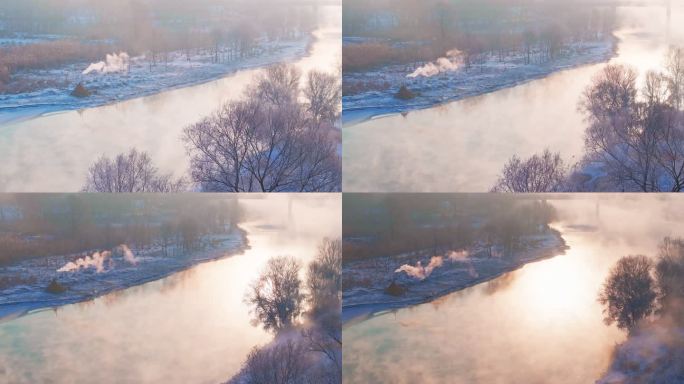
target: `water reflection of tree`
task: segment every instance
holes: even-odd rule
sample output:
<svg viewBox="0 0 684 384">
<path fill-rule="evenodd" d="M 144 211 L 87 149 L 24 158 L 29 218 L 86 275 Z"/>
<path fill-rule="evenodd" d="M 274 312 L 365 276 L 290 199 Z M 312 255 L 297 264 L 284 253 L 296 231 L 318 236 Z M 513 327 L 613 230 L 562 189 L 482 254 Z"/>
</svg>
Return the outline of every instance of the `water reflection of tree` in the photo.
<svg viewBox="0 0 684 384">
<path fill-rule="evenodd" d="M 502 275 L 494 279 L 487 282 L 484 286 L 483 292 L 487 295 L 493 295 L 497 293 L 505 290 L 509 288 L 513 283 L 516 279 L 516 272 L 510 272 Z"/>
</svg>

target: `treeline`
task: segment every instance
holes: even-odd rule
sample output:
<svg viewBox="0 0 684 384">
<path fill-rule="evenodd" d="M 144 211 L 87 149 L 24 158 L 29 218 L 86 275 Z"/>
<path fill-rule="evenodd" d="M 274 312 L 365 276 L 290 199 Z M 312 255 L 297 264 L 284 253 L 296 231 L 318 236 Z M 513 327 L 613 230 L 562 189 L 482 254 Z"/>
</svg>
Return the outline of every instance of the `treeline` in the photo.
<svg viewBox="0 0 684 384">
<path fill-rule="evenodd" d="M 105 249 L 124 244 L 134 248 L 160 247 L 165 255 L 197 250 L 207 245 L 204 238 L 208 235 L 225 232 L 241 220 L 242 215 L 237 199 L 194 195 L 100 195 L 96 194 L 66 195 L 34 195 L 18 194 L 2 196 L 0 202 L 0 265 L 18 261 L 24 258 L 75 253 L 93 249 Z"/>
<path fill-rule="evenodd" d="M 572 3 L 547 1 L 543 2 L 525 1 L 513 4 L 501 0 L 443 2 L 435 0 L 416 2 L 408 0 L 375 2 L 371 5 L 359 0 L 345 2 L 343 18 L 344 34 L 351 37 L 378 38 L 380 42 L 345 45 L 343 49 L 343 63 L 345 71 L 359 71 L 382 65 L 407 63 L 417 60 L 433 60 L 444 55 L 449 50 L 458 49 L 463 55 L 466 68 L 491 56 L 504 60 L 511 52 L 524 53 L 526 63 L 551 61 L 560 56 L 569 43 L 602 39 L 613 31 L 616 21 L 615 10 L 609 7 L 579 7 Z M 419 50 L 405 42 L 417 42 L 420 46 Z"/>
<path fill-rule="evenodd" d="M 194 1 L 162 1 L 144 0 L 124 2 L 107 2 L 87 0 L 74 0 L 65 3 L 42 0 L 9 0 L 0 4 L 0 25 L 4 25 L 4 34 L 11 36 L 15 34 L 47 34 L 64 36 L 60 39 L 0 48 L 0 92 L 9 93 L 25 92 L 33 88 L 30 84 L 18 85 L 11 83 L 12 75 L 23 70 L 50 68 L 70 63 L 100 61 L 108 53 L 123 51 L 132 56 L 146 55 L 150 67 L 169 62 L 171 52 L 182 52 L 189 62 L 195 54 L 210 55 L 214 62 L 225 62 L 255 56 L 263 52 L 263 41 L 299 38 L 314 27 L 315 19 L 311 7 L 288 7 L 285 3 L 257 1 L 233 1 L 228 3 L 214 0 Z"/>
<path fill-rule="evenodd" d="M 462 249 L 479 243 L 491 252 L 494 247 L 502 247 L 504 257 L 522 247 L 522 237 L 544 232 L 555 217 L 555 209 L 546 202 L 534 199 L 519 199 L 512 196 L 498 195 L 479 196 L 473 195 L 436 195 L 430 196 L 403 194 L 381 195 L 365 195 L 345 194 L 343 201 L 345 208 L 343 215 L 344 229 L 344 260 L 348 262 L 363 259 L 389 256 L 409 252 L 432 249 L 434 254 L 439 254 L 452 250 Z"/>
<path fill-rule="evenodd" d="M 311 28 L 313 21 L 312 8 L 291 6 L 285 1 L 256 0 L 252 1 L 240 0 L 137 0 L 110 2 L 95 0 L 5 0 L 0 5 L 0 19 L 4 28 L 4 33 L 45 34 L 70 35 L 94 40 L 118 38 L 125 41 L 133 42 L 142 38 L 141 32 L 149 32 L 156 27 L 170 32 L 211 30 L 215 28 L 229 29 L 233 26 L 244 24 L 264 33 L 265 37 L 272 39 L 296 37 L 296 35 Z"/>
</svg>

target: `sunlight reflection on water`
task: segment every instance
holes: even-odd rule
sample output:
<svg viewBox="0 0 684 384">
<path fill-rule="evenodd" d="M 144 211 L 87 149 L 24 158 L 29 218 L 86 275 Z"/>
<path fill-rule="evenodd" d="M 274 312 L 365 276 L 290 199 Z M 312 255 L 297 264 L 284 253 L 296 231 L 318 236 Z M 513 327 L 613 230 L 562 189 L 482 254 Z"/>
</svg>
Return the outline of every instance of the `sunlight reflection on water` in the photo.
<svg viewBox="0 0 684 384">
<path fill-rule="evenodd" d="M 339 237 L 341 233 L 341 199 L 334 195 L 311 195 L 293 200 L 292 216 L 288 215 L 286 196 L 273 197 L 268 200 L 246 201 L 249 210 L 267 214 L 265 221 L 251 222 L 243 226 L 248 232 L 250 248 L 242 254 L 202 264 L 163 279 L 103 296 L 94 300 L 35 313 L 0 324 L 0 382 L 25 383 L 216 383 L 226 381 L 235 373 L 251 348 L 269 341 L 272 336 L 261 329 L 250 325 L 250 316 L 243 300 L 247 288 L 271 257 L 285 255 L 297 257 L 304 265 L 315 256 L 318 244 L 324 237 Z"/>
<path fill-rule="evenodd" d="M 656 253 L 658 243 L 665 236 L 684 235 L 684 225 L 674 212 L 684 210 L 684 197 L 603 195 L 599 198 L 575 195 L 575 200 L 549 200 L 561 212 L 561 221 L 556 224 L 570 248 L 565 254 L 531 264 L 493 280 L 443 297 L 435 301 L 381 315 L 344 328 L 344 375 L 346 383 L 443 383 L 592 383 L 607 368 L 613 346 L 624 339 L 624 334 L 615 327 L 604 325 L 597 294 L 608 271 L 620 256 L 640 253 L 652 256 Z"/>
</svg>

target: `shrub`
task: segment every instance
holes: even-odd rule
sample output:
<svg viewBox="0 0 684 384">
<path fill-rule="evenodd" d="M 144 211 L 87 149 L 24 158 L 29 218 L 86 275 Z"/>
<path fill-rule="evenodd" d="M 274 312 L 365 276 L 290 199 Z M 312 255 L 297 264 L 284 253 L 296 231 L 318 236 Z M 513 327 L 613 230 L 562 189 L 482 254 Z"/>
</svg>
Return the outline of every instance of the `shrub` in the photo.
<svg viewBox="0 0 684 384">
<path fill-rule="evenodd" d="M 387 294 L 393 296 L 401 296 L 405 294 L 407 290 L 407 288 L 393 281 L 384 291 Z"/>
<path fill-rule="evenodd" d="M 395 95 L 395 98 L 402 100 L 408 100 L 412 99 L 416 97 L 416 94 L 410 90 L 404 85 L 403 85 Z"/>
<path fill-rule="evenodd" d="M 60 283 L 55 279 L 53 279 L 47 287 L 46 292 L 54 294 L 59 294 L 63 293 L 67 290 L 66 286 Z"/>
<path fill-rule="evenodd" d="M 80 98 L 84 98 L 90 96 L 91 92 L 81 83 L 79 83 L 71 93 L 72 96 Z"/>
</svg>

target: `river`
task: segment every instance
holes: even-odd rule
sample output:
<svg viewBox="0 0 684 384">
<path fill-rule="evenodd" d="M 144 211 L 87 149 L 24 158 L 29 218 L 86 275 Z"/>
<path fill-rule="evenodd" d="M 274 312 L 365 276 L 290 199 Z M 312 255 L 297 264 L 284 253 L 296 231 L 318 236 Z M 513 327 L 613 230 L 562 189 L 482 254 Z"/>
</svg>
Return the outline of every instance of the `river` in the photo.
<svg viewBox="0 0 684 384">
<path fill-rule="evenodd" d="M 567 163 L 574 164 L 583 156 L 585 119 L 577 108 L 581 95 L 595 75 L 606 63 L 579 67 L 555 73 L 547 77 L 490 93 L 400 115 L 380 117 L 343 128 L 343 190 L 351 192 L 486 192 L 492 188 L 503 166 L 511 156 L 528 157 L 547 148 L 561 154 Z M 617 9 L 620 26 L 615 34 L 619 39 L 616 56 L 609 62 L 630 64 L 643 74 L 647 69 L 660 69 L 670 42 L 684 41 L 684 7 L 672 8 L 671 28 L 667 27 L 665 7 L 622 7 Z"/>
<path fill-rule="evenodd" d="M 218 80 L 95 108 L 50 114 L 27 120 L 18 121 L 0 126 L 0 191 L 23 192 L 77 192 L 83 187 L 89 166 L 104 154 L 111 157 L 134 148 L 148 153 L 157 167 L 164 172 L 170 172 L 178 176 L 185 175 L 190 162 L 181 138 L 183 129 L 209 115 L 225 102 L 240 97 L 259 69 L 240 70 Z M 318 27 L 314 32 L 315 39 L 307 56 L 295 60 L 294 64 L 305 73 L 312 69 L 334 72 L 339 70 L 341 62 L 341 11 L 339 6 L 320 6 L 318 13 Z"/>
<path fill-rule="evenodd" d="M 335 238 L 341 235 L 341 200 L 339 195 L 312 195 L 304 197 L 279 196 L 266 199 L 241 201 L 246 207 L 248 220 L 242 227 L 246 229 L 250 248 L 241 254 L 201 264 L 159 280 L 102 296 L 94 300 L 35 312 L 0 324 L 0 382 L 18 384 L 31 383 L 224 383 L 236 373 L 252 347 L 268 343 L 272 335 L 250 324 L 249 308 L 243 303 L 244 295 L 269 258 L 282 255 L 295 256 L 305 265 L 316 255 L 318 244 L 325 237 Z M 292 197 L 290 209 L 287 200 Z"/>
<path fill-rule="evenodd" d="M 603 322 L 602 309 L 597 300 L 598 293 L 609 270 L 620 257 L 635 254 L 656 255 L 658 244 L 664 236 L 683 236 L 684 226 L 678 214 L 684 207 L 684 200 L 676 196 L 596 195 L 574 195 L 573 199 L 549 200 L 558 209 L 560 220 L 553 226 L 559 229 L 570 248 L 564 255 L 530 264 L 493 280 L 444 296 L 428 303 L 381 314 L 364 321 L 350 324 L 343 329 L 344 383 L 531 383 L 594 383 L 608 367 L 613 347 L 626 338 L 625 333 Z"/>
</svg>

